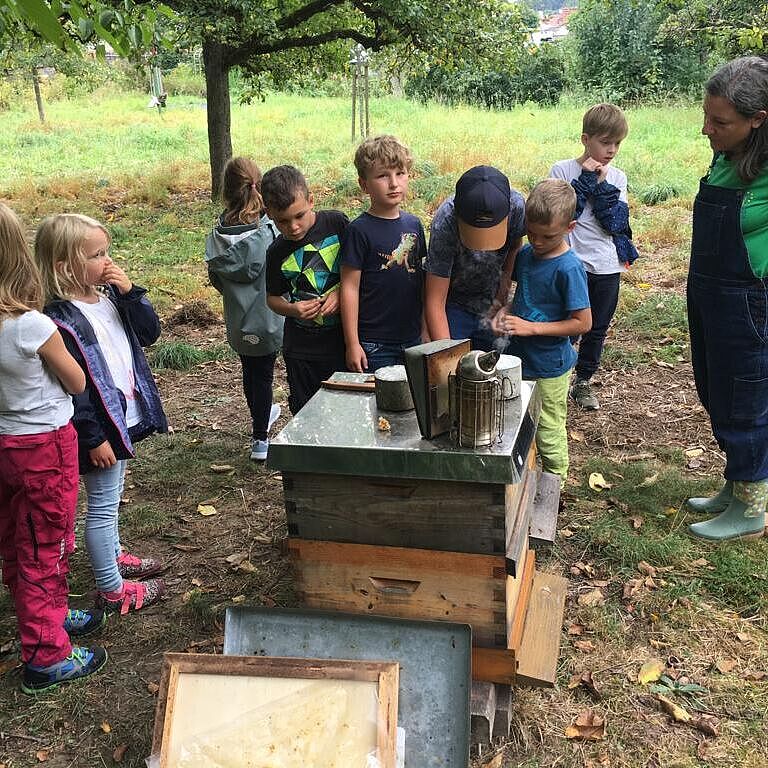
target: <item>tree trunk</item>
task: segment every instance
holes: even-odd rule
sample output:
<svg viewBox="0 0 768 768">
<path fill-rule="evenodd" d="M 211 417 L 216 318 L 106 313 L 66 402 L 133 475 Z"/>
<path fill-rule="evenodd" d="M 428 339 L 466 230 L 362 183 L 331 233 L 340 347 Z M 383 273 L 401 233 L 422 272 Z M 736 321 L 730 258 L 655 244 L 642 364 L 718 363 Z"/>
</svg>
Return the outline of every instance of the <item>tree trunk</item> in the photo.
<svg viewBox="0 0 768 768">
<path fill-rule="evenodd" d="M 32 67 L 32 78 L 35 97 L 39 118 L 41 123 L 45 123 L 45 116 L 39 81 L 37 67 Z"/>
<path fill-rule="evenodd" d="M 225 46 L 212 40 L 205 40 L 203 44 L 203 58 L 206 84 L 208 140 L 211 174 L 211 198 L 216 201 L 220 196 L 222 175 L 226 163 L 232 156 L 230 96 L 228 75 L 230 67 L 225 60 Z"/>
</svg>

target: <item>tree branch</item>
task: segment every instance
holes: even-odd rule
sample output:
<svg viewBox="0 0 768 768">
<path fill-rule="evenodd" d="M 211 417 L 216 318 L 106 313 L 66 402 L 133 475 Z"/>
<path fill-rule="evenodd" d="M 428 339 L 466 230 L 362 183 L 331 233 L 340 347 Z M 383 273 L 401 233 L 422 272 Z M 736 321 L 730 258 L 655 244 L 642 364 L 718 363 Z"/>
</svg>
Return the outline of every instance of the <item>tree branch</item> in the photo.
<svg viewBox="0 0 768 768">
<path fill-rule="evenodd" d="M 280 20 L 276 24 L 277 28 L 281 30 L 287 30 L 292 29 L 316 15 L 325 11 L 334 6 L 342 5 L 346 0 L 315 0 L 307 5 L 297 10 Z"/>
<path fill-rule="evenodd" d="M 308 35 L 292 38 L 284 38 L 273 43 L 261 44 L 257 40 L 252 38 L 243 44 L 228 51 L 227 62 L 231 65 L 238 65 L 255 56 L 293 49 L 310 47 L 337 40 L 346 39 L 351 39 L 372 50 L 378 50 L 393 41 L 383 37 L 373 37 L 364 34 L 354 29 L 339 29 L 315 35 Z"/>
</svg>

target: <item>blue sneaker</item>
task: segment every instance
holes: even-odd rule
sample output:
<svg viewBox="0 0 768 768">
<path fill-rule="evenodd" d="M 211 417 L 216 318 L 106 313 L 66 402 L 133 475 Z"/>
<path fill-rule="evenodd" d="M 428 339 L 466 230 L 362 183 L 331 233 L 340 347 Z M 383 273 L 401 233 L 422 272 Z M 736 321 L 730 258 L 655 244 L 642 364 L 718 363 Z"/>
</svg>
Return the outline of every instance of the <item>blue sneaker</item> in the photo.
<svg viewBox="0 0 768 768">
<path fill-rule="evenodd" d="M 33 694 L 52 689 L 57 687 L 61 684 L 85 677 L 98 671 L 105 665 L 108 657 L 106 650 L 102 647 L 95 647 L 88 649 L 81 647 L 73 646 L 70 655 L 62 661 L 47 667 L 37 667 L 26 663 L 20 689 L 27 694 Z"/>
<path fill-rule="evenodd" d="M 64 623 L 64 628 L 70 637 L 83 637 L 91 634 L 103 628 L 107 622 L 107 614 L 102 610 L 93 608 L 88 610 L 68 609 Z"/>
</svg>

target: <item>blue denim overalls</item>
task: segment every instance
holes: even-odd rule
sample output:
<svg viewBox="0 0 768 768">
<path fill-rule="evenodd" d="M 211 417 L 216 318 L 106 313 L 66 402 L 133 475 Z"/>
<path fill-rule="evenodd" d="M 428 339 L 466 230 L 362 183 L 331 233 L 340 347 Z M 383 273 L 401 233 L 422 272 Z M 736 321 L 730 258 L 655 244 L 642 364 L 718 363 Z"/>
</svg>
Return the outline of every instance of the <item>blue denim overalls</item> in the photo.
<svg viewBox="0 0 768 768">
<path fill-rule="evenodd" d="M 726 457 L 725 479 L 737 481 L 758 481 L 768 478 L 768 278 L 756 278 L 750 264 L 740 225 L 741 206 L 745 191 L 711 186 L 703 178 L 694 204 L 692 245 L 687 288 L 687 297 L 693 371 L 700 400 L 710 416 L 714 436 Z"/>
</svg>

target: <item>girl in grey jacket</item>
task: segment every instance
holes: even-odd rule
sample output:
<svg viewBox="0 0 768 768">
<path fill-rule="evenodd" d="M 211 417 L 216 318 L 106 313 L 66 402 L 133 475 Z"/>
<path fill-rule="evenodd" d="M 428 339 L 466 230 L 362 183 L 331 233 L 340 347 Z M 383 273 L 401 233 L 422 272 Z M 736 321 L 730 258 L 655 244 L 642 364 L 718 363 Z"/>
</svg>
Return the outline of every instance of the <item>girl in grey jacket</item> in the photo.
<svg viewBox="0 0 768 768">
<path fill-rule="evenodd" d="M 270 310 L 266 303 L 265 277 L 266 251 L 277 235 L 274 225 L 263 213 L 263 205 L 260 191 L 262 175 L 257 165 L 245 156 L 229 159 L 224 171 L 222 189 L 226 207 L 213 230 L 207 237 L 205 258 L 211 284 L 222 295 L 225 321 L 228 342 L 239 356 L 242 364 L 243 390 L 252 418 L 252 436 L 251 459 L 261 461 L 267 458 L 269 430 L 280 414 L 280 406 L 272 403 L 272 391 L 275 359 L 282 344 L 283 318 Z"/>
</svg>

